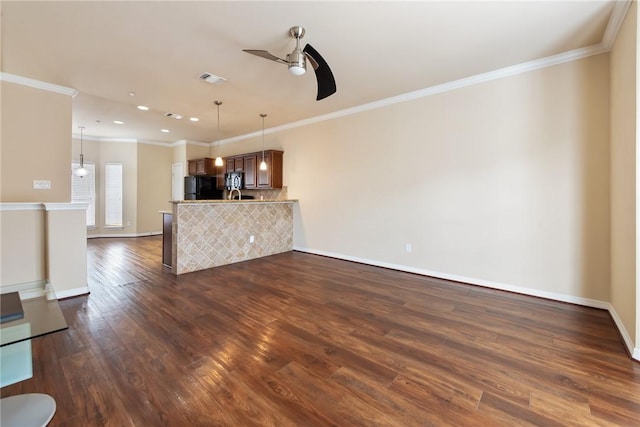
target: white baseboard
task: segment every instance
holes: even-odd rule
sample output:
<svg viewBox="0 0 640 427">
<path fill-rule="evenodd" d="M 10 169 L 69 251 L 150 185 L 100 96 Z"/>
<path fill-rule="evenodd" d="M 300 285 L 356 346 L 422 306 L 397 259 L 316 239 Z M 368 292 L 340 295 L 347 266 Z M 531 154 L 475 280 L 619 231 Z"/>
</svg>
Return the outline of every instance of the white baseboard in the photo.
<svg viewBox="0 0 640 427">
<path fill-rule="evenodd" d="M 90 292 L 88 286 L 84 286 L 84 287 L 77 288 L 60 291 L 55 291 L 56 298 L 58 299 L 62 299 L 69 298 L 77 296 L 89 294 Z"/>
<path fill-rule="evenodd" d="M 132 233 L 107 234 L 88 234 L 87 237 L 88 239 L 95 238 L 110 238 L 108 237 L 117 238 L 143 237 L 159 235 L 162 235 L 162 231 L 153 231 L 155 232 Z"/>
<path fill-rule="evenodd" d="M 448 280 L 501 290 L 558 301 L 596 308 L 608 310 L 612 317 L 621 335 L 629 353 L 634 359 L 640 361 L 640 348 L 634 348 L 633 342 L 624 325 L 620 318 L 611 304 L 607 302 L 580 297 L 544 291 L 516 286 L 495 282 L 423 269 L 341 254 L 302 247 L 294 246 L 293 250 L 313 254 L 355 262 L 380 267 L 431 277 Z"/>
<path fill-rule="evenodd" d="M 621 319 L 612 305 L 608 302 L 608 310 L 612 317 L 627 349 L 632 358 L 640 361 L 640 348 L 634 348 L 633 342 Z"/>
<path fill-rule="evenodd" d="M 21 299 L 28 299 L 46 296 L 47 298 L 55 296 L 55 298 L 60 299 L 83 295 L 90 293 L 88 286 L 65 290 L 60 290 L 56 291 L 47 281 L 42 280 L 40 281 L 36 281 L 2 286 L 2 293 L 15 292 L 19 292 Z M 50 295 L 49 290 L 54 293 Z"/>
<path fill-rule="evenodd" d="M 39 280 L 37 281 L 27 282 L 15 284 L 5 285 L 2 286 L 2 293 L 19 292 L 21 299 L 29 299 L 44 296 L 45 292 L 44 292 L 47 282 L 44 280 Z"/>
</svg>

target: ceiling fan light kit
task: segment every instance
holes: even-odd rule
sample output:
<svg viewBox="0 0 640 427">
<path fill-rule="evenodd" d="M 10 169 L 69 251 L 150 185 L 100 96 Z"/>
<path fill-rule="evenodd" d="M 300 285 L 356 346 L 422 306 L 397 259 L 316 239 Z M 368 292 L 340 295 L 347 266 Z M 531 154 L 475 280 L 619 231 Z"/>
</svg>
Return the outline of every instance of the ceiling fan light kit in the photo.
<svg viewBox="0 0 640 427">
<path fill-rule="evenodd" d="M 300 39 L 304 37 L 305 33 L 305 29 L 300 26 L 290 27 L 289 34 L 296 39 L 296 46 L 292 52 L 286 56 L 286 59 L 279 58 L 265 50 L 259 50 L 245 49 L 242 51 L 267 59 L 287 65 L 291 74 L 298 76 L 306 74 L 306 61 L 309 60 L 315 72 L 318 89 L 316 100 L 321 100 L 335 93 L 336 89 L 335 79 L 331 70 L 324 58 L 308 43 L 301 51 L 300 46 Z"/>
</svg>

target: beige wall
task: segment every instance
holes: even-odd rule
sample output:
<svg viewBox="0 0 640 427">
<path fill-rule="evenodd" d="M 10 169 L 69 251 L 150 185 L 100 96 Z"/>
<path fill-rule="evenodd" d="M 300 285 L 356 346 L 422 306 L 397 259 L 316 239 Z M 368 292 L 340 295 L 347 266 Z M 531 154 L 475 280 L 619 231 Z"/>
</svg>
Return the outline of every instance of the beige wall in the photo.
<svg viewBox="0 0 640 427">
<path fill-rule="evenodd" d="M 173 148 L 147 144 L 138 144 L 138 170 L 137 223 L 137 233 L 140 234 L 157 232 L 162 230 L 162 217 L 157 211 L 164 210 L 171 210 L 172 206 L 169 202 L 171 198 L 171 171 Z"/>
<path fill-rule="evenodd" d="M 636 89 L 637 33 L 637 5 L 634 1 L 619 32 L 611 56 L 611 215 L 612 219 L 611 234 L 611 264 L 612 268 L 611 281 L 611 302 L 631 337 L 635 337 L 637 348 L 636 324 L 637 310 L 636 306 L 637 292 L 636 266 L 637 246 L 636 222 L 637 202 L 636 177 L 638 173 L 636 154 L 637 128 L 636 119 L 637 93 Z"/>
<path fill-rule="evenodd" d="M 185 145 L 186 153 L 186 160 L 198 159 L 199 158 L 212 157 L 211 148 L 207 145 L 203 145 L 197 144 L 199 145 L 189 143 Z"/>
<path fill-rule="evenodd" d="M 71 125 L 72 100 L 71 96 L 47 91 L 2 81 L 2 95 L 1 99 L 2 109 L 0 176 L 0 202 L 69 202 L 71 195 L 69 160 L 71 156 L 71 147 L 69 140 Z M 51 190 L 33 190 L 33 180 L 47 180 L 51 182 Z"/>
<path fill-rule="evenodd" d="M 607 55 L 601 55 L 291 130 L 272 135 L 284 147 L 289 198 L 300 198 L 294 246 L 316 251 L 456 277 L 474 282 L 504 284 L 550 294 L 609 301 L 609 67 Z M 412 244 L 412 253 L 405 253 L 406 243 Z"/>
<path fill-rule="evenodd" d="M 46 252 L 45 215 L 44 209 L 40 206 L 35 206 L 28 210 L 10 210 L 5 206 L 0 206 L 0 262 L 0 287 L 17 284 L 44 284 L 46 277 L 46 271 L 45 256 Z"/>
<path fill-rule="evenodd" d="M 47 265 L 47 276 L 48 282 L 58 298 L 62 298 L 88 292 L 87 275 L 87 244 L 86 217 L 85 210 L 80 207 L 74 208 L 70 206 L 57 206 L 57 204 L 46 204 L 47 237 L 46 241 Z"/>
</svg>

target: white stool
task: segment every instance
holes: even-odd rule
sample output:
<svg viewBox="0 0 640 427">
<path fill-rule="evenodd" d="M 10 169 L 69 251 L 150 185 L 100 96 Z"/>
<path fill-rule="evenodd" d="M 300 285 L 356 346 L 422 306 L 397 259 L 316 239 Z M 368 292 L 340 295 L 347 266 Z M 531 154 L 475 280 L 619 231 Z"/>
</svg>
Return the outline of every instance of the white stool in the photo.
<svg viewBox="0 0 640 427">
<path fill-rule="evenodd" d="M 35 393 L 12 396 L 0 399 L 0 425 L 3 427 L 44 427 L 49 423 L 56 411 L 56 401 L 50 396 L 45 394 Z"/>
</svg>

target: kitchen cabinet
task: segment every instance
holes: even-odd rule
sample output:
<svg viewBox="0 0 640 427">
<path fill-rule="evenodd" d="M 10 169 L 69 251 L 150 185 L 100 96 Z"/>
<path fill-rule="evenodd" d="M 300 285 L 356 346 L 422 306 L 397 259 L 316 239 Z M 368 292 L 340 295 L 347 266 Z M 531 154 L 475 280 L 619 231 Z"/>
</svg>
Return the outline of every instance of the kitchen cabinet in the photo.
<svg viewBox="0 0 640 427">
<path fill-rule="evenodd" d="M 250 189 L 254 189 L 257 187 L 256 162 L 256 155 L 247 156 L 243 157 L 244 171 L 244 184 L 245 188 Z"/>
<path fill-rule="evenodd" d="M 258 168 L 257 181 L 257 188 L 263 189 L 272 188 L 282 188 L 283 184 L 283 152 L 281 151 L 270 150 L 264 152 L 264 160 L 267 165 L 267 169 L 263 171 Z M 262 161 L 262 154 L 261 153 L 257 156 L 260 164 Z"/>
<path fill-rule="evenodd" d="M 226 170 L 224 165 L 222 166 L 216 166 L 216 188 L 219 190 L 224 190 L 225 188 L 225 174 Z"/>
<path fill-rule="evenodd" d="M 266 171 L 259 170 L 259 165 L 262 160 L 262 151 L 254 153 L 248 153 L 227 157 L 225 159 L 225 169 L 227 173 L 232 172 L 244 172 L 244 184 L 246 189 L 261 189 L 282 188 L 283 184 L 283 151 L 273 150 L 265 150 L 264 157 L 267 167 Z"/>
<path fill-rule="evenodd" d="M 196 175 L 216 175 L 215 159 L 211 158 L 204 158 L 200 159 L 188 160 L 188 167 L 189 175 L 193 176 Z"/>
</svg>

